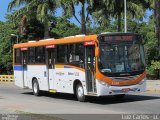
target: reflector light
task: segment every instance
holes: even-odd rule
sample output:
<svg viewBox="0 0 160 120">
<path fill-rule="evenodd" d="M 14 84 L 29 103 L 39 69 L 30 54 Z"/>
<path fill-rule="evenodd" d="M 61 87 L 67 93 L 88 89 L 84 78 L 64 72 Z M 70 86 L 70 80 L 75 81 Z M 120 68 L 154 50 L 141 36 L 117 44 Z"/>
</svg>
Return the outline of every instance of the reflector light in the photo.
<svg viewBox="0 0 160 120">
<path fill-rule="evenodd" d="M 27 51 L 29 49 L 27 48 L 21 48 L 21 51 Z"/>
<path fill-rule="evenodd" d="M 55 45 L 47 45 L 46 48 L 55 48 Z"/>
<path fill-rule="evenodd" d="M 84 42 L 84 46 L 90 46 L 95 45 L 95 42 L 93 41 L 89 41 L 91 42 Z"/>
</svg>

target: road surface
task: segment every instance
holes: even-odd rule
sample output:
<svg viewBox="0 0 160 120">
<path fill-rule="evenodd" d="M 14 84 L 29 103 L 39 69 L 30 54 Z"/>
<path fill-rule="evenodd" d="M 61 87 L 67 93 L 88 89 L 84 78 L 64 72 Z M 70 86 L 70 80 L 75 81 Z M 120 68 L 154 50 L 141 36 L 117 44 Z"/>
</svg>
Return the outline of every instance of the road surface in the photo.
<svg viewBox="0 0 160 120">
<path fill-rule="evenodd" d="M 72 118 L 76 120 L 80 120 L 76 115 L 74 116 L 73 114 L 83 115 L 84 114 L 95 114 L 97 115 L 89 115 L 91 116 L 95 119 L 99 119 L 99 115 L 98 117 L 97 114 L 146 114 L 160 114 L 160 93 L 151 93 L 147 92 L 141 93 L 134 95 L 128 95 L 122 100 L 116 100 L 113 96 L 103 97 L 95 98 L 97 97 L 89 97 L 89 98 L 88 102 L 78 102 L 74 96 L 69 94 L 63 94 L 43 93 L 41 97 L 37 97 L 32 94 L 32 90 L 24 89 L 22 89 L 12 84 L 0 84 L 0 112 L 1 114 L 6 113 L 23 113 L 50 114 L 57 114 L 54 116 L 57 116 L 66 119 L 71 119 L 71 117 L 67 114 L 72 114 Z M 98 118 L 95 117 L 97 116 Z M 87 118 L 90 119 L 92 118 Z"/>
</svg>

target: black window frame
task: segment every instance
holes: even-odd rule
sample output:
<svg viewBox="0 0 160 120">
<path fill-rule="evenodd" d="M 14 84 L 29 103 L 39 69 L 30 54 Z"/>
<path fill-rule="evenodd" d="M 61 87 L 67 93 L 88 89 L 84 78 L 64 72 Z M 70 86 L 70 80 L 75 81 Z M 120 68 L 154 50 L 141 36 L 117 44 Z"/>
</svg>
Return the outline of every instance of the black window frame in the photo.
<svg viewBox="0 0 160 120">
<path fill-rule="evenodd" d="M 35 47 L 35 64 L 45 64 L 46 62 L 46 50 L 45 46 L 37 46 L 39 47 Z"/>
<path fill-rule="evenodd" d="M 22 56 L 21 51 L 21 49 L 20 48 L 16 48 L 14 51 L 14 63 L 17 64 L 21 64 L 22 57 L 21 59 Z M 19 51 L 19 58 L 17 58 L 17 51 Z M 17 61 L 17 59 L 18 59 L 18 60 Z"/>
<path fill-rule="evenodd" d="M 28 64 L 36 64 L 35 59 L 35 47 L 29 47 L 28 50 Z M 32 55 L 33 54 L 32 56 L 31 53 L 33 51 Z M 32 59 L 30 58 L 33 57 Z M 32 48 L 33 50 L 31 50 Z"/>
<path fill-rule="evenodd" d="M 56 59 L 55 63 L 58 64 L 66 64 L 75 66 L 83 68 L 86 68 L 84 67 L 85 65 L 85 47 L 83 43 L 84 42 L 79 42 L 81 43 L 73 43 L 65 44 L 57 45 L 56 50 Z M 63 46 L 61 45 L 65 46 L 65 49 L 63 50 L 62 51 L 66 58 L 67 59 L 63 61 L 59 61 L 58 59 L 59 55 L 58 57 L 59 53 L 59 46 Z M 71 53 L 74 54 L 74 58 L 76 58 L 76 56 L 79 56 L 79 61 L 73 60 L 72 61 L 71 63 L 70 59 L 70 55 Z M 77 53 L 81 50 L 81 52 L 82 50 L 81 55 Z M 75 52 L 74 49 L 74 45 L 76 45 Z M 82 60 L 82 64 L 80 61 L 80 60 Z M 81 44 L 81 48 L 80 50 L 80 46 Z M 79 47 L 79 49 L 76 48 Z M 72 47 L 72 51 L 71 49 Z"/>
</svg>

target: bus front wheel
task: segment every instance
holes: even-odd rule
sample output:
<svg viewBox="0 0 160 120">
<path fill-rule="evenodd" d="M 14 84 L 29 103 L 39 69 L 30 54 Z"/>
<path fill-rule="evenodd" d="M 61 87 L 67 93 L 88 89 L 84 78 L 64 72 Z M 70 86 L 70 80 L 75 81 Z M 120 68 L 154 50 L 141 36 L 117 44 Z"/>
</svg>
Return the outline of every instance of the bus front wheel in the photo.
<svg viewBox="0 0 160 120">
<path fill-rule="evenodd" d="M 78 85 L 77 83 L 76 90 L 76 94 L 78 101 L 83 102 L 85 102 L 86 98 L 85 94 L 84 96 L 84 91 L 83 86 L 79 83 Z"/>
<path fill-rule="evenodd" d="M 33 92 L 33 93 L 35 96 L 39 96 L 40 94 L 39 85 L 37 80 L 35 79 L 34 78 L 32 86 Z"/>
</svg>

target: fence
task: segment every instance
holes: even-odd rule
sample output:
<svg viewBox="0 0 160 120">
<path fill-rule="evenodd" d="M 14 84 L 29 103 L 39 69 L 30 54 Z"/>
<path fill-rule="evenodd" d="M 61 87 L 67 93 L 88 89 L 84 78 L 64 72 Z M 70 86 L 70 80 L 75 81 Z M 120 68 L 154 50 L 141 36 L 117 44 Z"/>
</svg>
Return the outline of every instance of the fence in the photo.
<svg viewBox="0 0 160 120">
<path fill-rule="evenodd" d="M 12 75 L 0 75 L 0 82 L 14 82 L 14 76 Z"/>
</svg>

